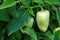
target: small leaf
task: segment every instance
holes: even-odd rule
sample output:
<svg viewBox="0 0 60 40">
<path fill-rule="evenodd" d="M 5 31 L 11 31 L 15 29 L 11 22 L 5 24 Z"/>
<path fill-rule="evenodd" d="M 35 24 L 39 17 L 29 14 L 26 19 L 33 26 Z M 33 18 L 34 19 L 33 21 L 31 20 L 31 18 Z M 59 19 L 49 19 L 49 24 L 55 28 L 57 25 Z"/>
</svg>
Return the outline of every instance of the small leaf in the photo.
<svg viewBox="0 0 60 40">
<path fill-rule="evenodd" d="M 28 10 L 31 15 L 35 17 L 34 13 L 32 9 L 30 9 Z"/>
<path fill-rule="evenodd" d="M 37 37 L 35 32 L 33 28 L 31 27 L 26 27 L 21 30 L 32 38 L 32 39 L 37 40 Z"/>
</svg>

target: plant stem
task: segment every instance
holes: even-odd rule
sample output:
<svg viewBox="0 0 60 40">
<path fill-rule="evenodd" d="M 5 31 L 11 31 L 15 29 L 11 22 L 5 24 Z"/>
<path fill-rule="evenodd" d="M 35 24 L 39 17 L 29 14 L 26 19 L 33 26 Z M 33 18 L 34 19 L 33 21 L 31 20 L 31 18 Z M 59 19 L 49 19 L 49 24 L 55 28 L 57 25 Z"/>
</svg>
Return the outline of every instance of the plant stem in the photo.
<svg viewBox="0 0 60 40">
<path fill-rule="evenodd" d="M 20 8 L 32 8 L 32 9 L 36 7 L 40 7 L 40 5 L 37 5 L 35 6 L 30 7 L 20 6 Z M 43 4 L 42 6 L 44 6 Z"/>
</svg>

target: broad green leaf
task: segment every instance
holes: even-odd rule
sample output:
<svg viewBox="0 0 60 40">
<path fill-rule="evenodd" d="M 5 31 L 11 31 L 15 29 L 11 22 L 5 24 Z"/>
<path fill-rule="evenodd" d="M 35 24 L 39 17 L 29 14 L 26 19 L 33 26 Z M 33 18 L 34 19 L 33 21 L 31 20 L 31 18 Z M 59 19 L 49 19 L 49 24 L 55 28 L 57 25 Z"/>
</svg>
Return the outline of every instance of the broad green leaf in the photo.
<svg viewBox="0 0 60 40">
<path fill-rule="evenodd" d="M 30 0 L 21 0 L 21 2 L 24 6 L 29 7 L 30 3 Z"/>
<path fill-rule="evenodd" d="M 31 15 L 27 14 L 29 13 L 22 10 L 17 11 L 19 12 L 20 17 L 18 18 L 13 18 L 9 25 L 8 26 L 8 36 L 9 36 L 13 33 L 19 30 L 19 29 L 23 29 L 21 28 L 26 24 L 28 19 L 30 16 Z M 22 11 L 24 12 L 21 12 Z"/>
<path fill-rule="evenodd" d="M 60 5 L 59 2 L 60 4 L 60 0 L 44 0 L 45 3 L 56 5 Z"/>
<path fill-rule="evenodd" d="M 16 10 L 16 6 L 13 6 L 13 7 L 8 8 L 8 13 L 13 16 L 14 18 L 19 18 L 20 17 L 20 12 L 23 13 L 23 11 L 22 10 Z M 21 11 L 19 12 L 19 11 Z M 14 11 L 13 11 L 14 10 Z"/>
<path fill-rule="evenodd" d="M 22 32 L 18 31 L 14 33 L 16 40 L 21 40 L 21 33 Z"/>
<path fill-rule="evenodd" d="M 55 36 L 54 34 L 54 40 L 60 40 L 60 28 L 56 28 L 54 31 Z"/>
<path fill-rule="evenodd" d="M 10 7 L 15 5 L 18 1 L 14 0 L 3 0 L 3 2 L 0 7 L 0 10 L 3 9 Z"/>
<path fill-rule="evenodd" d="M 33 40 L 37 40 L 37 37 L 35 32 L 33 28 L 31 27 L 26 27 L 22 29 L 23 32 L 30 36 Z"/>
<path fill-rule="evenodd" d="M 37 2 L 35 3 L 43 4 L 43 0 L 32 0 L 32 2 Z"/>
<path fill-rule="evenodd" d="M 56 14 L 59 25 L 60 27 L 60 10 L 56 10 Z"/>
<path fill-rule="evenodd" d="M 9 16 L 7 12 L 5 11 L 7 10 L 0 10 L 0 21 L 9 21 Z"/>
</svg>

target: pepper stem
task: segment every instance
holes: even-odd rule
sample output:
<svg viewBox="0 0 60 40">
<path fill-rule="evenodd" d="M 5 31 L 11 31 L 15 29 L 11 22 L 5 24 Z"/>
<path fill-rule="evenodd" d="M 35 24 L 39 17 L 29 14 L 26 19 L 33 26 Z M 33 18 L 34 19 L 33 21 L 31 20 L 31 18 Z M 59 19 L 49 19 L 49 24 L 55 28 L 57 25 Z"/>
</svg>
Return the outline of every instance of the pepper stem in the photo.
<svg viewBox="0 0 60 40">
<path fill-rule="evenodd" d="M 44 10 L 42 6 L 41 7 L 41 11 L 43 11 Z"/>
</svg>

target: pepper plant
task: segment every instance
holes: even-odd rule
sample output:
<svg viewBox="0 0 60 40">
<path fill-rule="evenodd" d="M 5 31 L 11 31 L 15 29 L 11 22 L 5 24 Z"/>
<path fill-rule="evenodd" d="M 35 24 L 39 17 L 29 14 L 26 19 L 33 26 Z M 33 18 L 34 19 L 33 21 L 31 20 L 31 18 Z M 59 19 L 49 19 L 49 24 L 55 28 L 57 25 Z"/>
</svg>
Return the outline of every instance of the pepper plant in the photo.
<svg viewBox="0 0 60 40">
<path fill-rule="evenodd" d="M 0 40 L 60 40 L 60 0 L 0 0 Z"/>
</svg>

